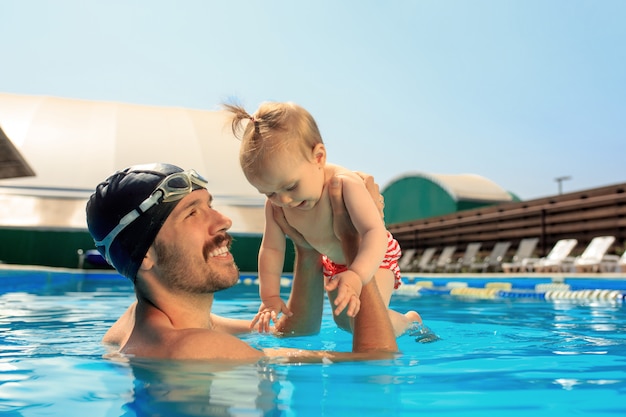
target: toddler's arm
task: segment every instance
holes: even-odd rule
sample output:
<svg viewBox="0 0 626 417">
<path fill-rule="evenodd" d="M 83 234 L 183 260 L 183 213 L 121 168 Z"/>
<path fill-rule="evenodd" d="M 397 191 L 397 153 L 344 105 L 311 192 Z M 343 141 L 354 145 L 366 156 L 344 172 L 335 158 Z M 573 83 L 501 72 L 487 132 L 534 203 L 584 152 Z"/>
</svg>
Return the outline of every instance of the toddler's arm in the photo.
<svg viewBox="0 0 626 417">
<path fill-rule="evenodd" d="M 260 332 L 269 332 L 271 321 L 276 322 L 279 313 L 290 315 L 290 311 L 280 296 L 280 278 L 283 270 L 286 241 L 285 235 L 274 219 L 272 206 L 268 199 L 265 205 L 265 228 L 260 250 L 258 264 L 259 288 L 260 296 L 262 303 L 257 314 L 253 319 L 250 325 L 252 329 L 258 322 L 258 328 Z"/>
</svg>

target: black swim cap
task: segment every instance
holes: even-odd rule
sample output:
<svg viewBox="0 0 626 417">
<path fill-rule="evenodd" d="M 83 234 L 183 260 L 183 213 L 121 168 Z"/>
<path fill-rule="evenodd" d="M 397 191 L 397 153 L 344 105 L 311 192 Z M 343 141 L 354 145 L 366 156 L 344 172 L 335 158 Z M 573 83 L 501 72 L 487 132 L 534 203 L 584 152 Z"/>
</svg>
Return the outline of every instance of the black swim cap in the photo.
<svg viewBox="0 0 626 417">
<path fill-rule="evenodd" d="M 174 165 L 157 163 L 130 167 L 115 173 L 99 184 L 87 203 L 86 210 L 88 229 L 95 242 L 101 241 L 119 224 L 121 219 L 129 213 L 138 208 L 141 203 L 152 194 L 161 181 L 167 176 L 184 170 Z M 109 248 L 109 260 L 119 273 L 134 281 L 138 270 L 144 257 L 166 219 L 181 199 L 169 202 L 160 202 L 141 214 L 124 228 L 112 241 Z M 106 258 L 106 250 L 104 246 L 96 246 L 100 253 Z M 194 184 L 194 189 L 202 188 Z"/>
</svg>

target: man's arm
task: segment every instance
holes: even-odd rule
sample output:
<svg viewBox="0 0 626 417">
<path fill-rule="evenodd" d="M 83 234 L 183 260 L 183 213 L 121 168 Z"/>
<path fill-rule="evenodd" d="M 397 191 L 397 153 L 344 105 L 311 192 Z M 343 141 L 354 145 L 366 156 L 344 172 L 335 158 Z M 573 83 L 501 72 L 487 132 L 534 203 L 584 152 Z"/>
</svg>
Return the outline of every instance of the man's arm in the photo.
<svg viewBox="0 0 626 417">
<path fill-rule="evenodd" d="M 250 320 L 228 318 L 212 313 L 211 314 L 211 320 L 215 329 L 221 331 L 234 335 L 250 333 Z"/>
<path fill-rule="evenodd" d="M 371 279 L 362 289 L 360 297 L 361 308 L 355 319 L 353 334 L 353 352 L 398 352 L 398 347 L 394 331 L 387 310 L 382 300 L 375 280 Z M 350 219 L 342 197 L 341 188 L 341 178 L 334 177 L 329 188 L 329 194 L 333 211 L 335 233 L 340 238 L 344 255 L 349 264 L 356 256 L 359 246 L 359 236 Z M 371 186 L 368 191 L 374 196 Z"/>
<path fill-rule="evenodd" d="M 311 247 L 301 234 L 287 223 L 282 209 L 274 207 L 274 218 L 283 231 L 288 235 L 295 245 L 295 256 L 294 273 L 291 292 L 287 305 L 291 312 L 291 316 L 283 314 L 275 325 L 275 330 L 280 334 L 286 336 L 306 335 L 318 333 L 320 329 L 323 309 L 324 295 L 324 284 L 321 263 L 321 255 Z"/>
</svg>

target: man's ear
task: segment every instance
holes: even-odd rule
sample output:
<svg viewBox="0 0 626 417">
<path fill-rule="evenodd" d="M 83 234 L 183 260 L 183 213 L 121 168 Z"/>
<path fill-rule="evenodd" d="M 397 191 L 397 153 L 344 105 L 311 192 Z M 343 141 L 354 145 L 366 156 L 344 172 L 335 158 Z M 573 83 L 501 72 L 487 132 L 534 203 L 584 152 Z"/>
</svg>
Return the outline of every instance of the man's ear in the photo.
<svg viewBox="0 0 626 417">
<path fill-rule="evenodd" d="M 139 269 L 142 270 L 149 270 L 153 268 L 155 263 L 156 255 L 152 246 L 151 245 L 143 259 Z"/>
<path fill-rule="evenodd" d="M 312 151 L 312 155 L 315 163 L 322 165 L 325 165 L 326 161 L 326 152 L 324 144 L 320 143 L 319 143 L 314 146 L 314 147 Z"/>
</svg>

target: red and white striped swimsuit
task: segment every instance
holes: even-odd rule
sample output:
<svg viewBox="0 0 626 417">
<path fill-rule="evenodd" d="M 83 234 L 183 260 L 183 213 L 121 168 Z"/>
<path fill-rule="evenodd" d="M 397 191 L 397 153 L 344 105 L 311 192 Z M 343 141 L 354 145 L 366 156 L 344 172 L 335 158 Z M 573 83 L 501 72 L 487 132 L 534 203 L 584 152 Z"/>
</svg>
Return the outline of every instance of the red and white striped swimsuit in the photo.
<svg viewBox="0 0 626 417">
<path fill-rule="evenodd" d="M 380 268 L 392 270 L 395 276 L 394 289 L 397 289 L 401 284 L 401 274 L 398 262 L 401 255 L 401 249 L 399 244 L 393 237 L 390 232 L 387 232 L 388 242 L 387 251 L 381 263 Z M 329 259 L 326 255 L 322 255 L 322 259 L 323 273 L 325 278 L 330 278 L 337 274 L 345 271 L 348 269 L 346 265 L 338 264 Z"/>
</svg>

